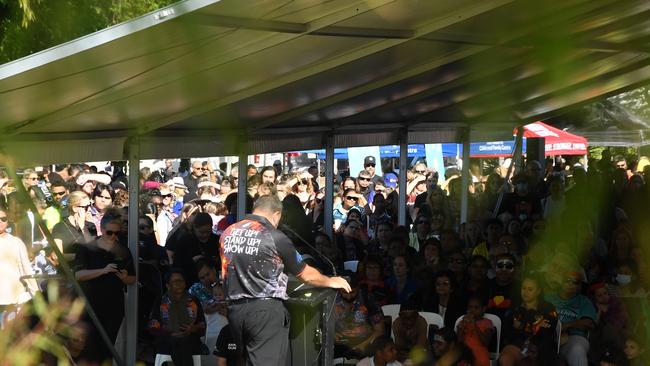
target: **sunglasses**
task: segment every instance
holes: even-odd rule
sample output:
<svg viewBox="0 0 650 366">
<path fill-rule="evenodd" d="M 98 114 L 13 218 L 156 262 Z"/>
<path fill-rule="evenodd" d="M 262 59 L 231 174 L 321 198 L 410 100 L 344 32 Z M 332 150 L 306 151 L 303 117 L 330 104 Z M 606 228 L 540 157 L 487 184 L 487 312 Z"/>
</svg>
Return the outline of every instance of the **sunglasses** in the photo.
<svg viewBox="0 0 650 366">
<path fill-rule="evenodd" d="M 108 236 L 117 236 L 119 232 L 118 231 L 106 230 L 105 235 Z"/>
<path fill-rule="evenodd" d="M 496 268 L 499 269 L 504 270 L 504 269 L 509 271 L 514 269 L 514 263 L 511 261 L 498 261 L 496 265 Z"/>
<path fill-rule="evenodd" d="M 348 200 L 351 200 L 358 201 L 358 198 L 357 197 L 349 196 L 344 197 Z"/>
<path fill-rule="evenodd" d="M 87 209 L 90 207 L 90 204 L 86 205 L 79 205 L 74 207 L 76 207 L 80 208 Z"/>
<path fill-rule="evenodd" d="M 53 195 L 58 196 L 62 196 L 66 194 L 66 192 L 64 191 L 62 192 L 53 192 L 52 191 Z"/>
<path fill-rule="evenodd" d="M 8 217 L 6 216 L 2 217 L 0 217 L 0 222 L 8 222 Z"/>
<path fill-rule="evenodd" d="M 173 198 L 173 195 L 172 194 L 168 194 L 163 196 L 165 198 Z"/>
<path fill-rule="evenodd" d="M 363 166 L 367 167 L 371 166 L 369 167 L 374 167 L 377 165 L 375 164 L 366 164 Z"/>
<path fill-rule="evenodd" d="M 304 178 L 300 180 L 300 182 L 302 185 L 306 185 L 308 184 L 308 180 Z"/>
<path fill-rule="evenodd" d="M 361 181 L 368 181 L 372 180 L 370 178 L 362 177 L 358 177 L 358 180 Z"/>
</svg>

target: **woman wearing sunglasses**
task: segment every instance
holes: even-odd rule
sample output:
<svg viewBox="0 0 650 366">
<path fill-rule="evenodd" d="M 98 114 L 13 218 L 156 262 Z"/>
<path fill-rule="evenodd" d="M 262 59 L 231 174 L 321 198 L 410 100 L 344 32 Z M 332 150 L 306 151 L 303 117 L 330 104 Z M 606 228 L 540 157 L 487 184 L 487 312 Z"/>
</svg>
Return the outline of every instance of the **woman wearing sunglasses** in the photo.
<svg viewBox="0 0 650 366">
<path fill-rule="evenodd" d="M 344 189 L 342 196 L 340 205 L 335 205 L 333 214 L 334 218 L 334 230 L 338 231 L 341 224 L 347 220 L 347 216 L 349 211 L 355 206 L 359 211 L 359 212 L 363 212 L 362 206 L 363 208 L 367 203 L 363 196 L 358 193 L 353 189 Z"/>
<path fill-rule="evenodd" d="M 313 185 L 312 180 L 312 175 L 307 172 L 303 172 L 298 175 L 293 179 L 290 182 L 291 189 L 293 194 L 298 197 L 302 206 L 305 211 L 305 214 L 309 214 L 313 207 L 312 201 L 315 199 L 315 194 Z"/>
<path fill-rule="evenodd" d="M 176 217 L 173 210 L 175 200 L 171 189 L 165 185 L 161 185 L 160 192 L 162 199 L 158 215 L 156 219 L 157 232 L 160 245 L 164 246 L 167 240 L 167 238 L 173 227 Z"/>
<path fill-rule="evenodd" d="M 133 284 L 136 280 L 133 260 L 128 249 L 118 243 L 118 235 L 121 230 L 121 218 L 108 211 L 100 221 L 101 236 L 87 245 L 79 247 L 74 261 L 75 277 L 79 281 L 88 301 L 88 305 L 92 307 L 113 345 L 125 313 L 124 304 L 124 293 L 125 285 Z M 97 330 L 93 327 L 85 348 L 82 353 L 87 361 L 102 364 L 112 358 L 110 351 L 101 338 Z"/>
<path fill-rule="evenodd" d="M 67 216 L 54 226 L 52 230 L 52 234 L 58 246 L 63 249 L 63 254 L 71 254 L 75 253 L 78 246 L 84 245 L 92 240 L 97 236 L 96 226 L 89 218 L 90 199 L 84 191 L 75 191 L 69 194 L 66 210 L 67 210 Z"/>
</svg>

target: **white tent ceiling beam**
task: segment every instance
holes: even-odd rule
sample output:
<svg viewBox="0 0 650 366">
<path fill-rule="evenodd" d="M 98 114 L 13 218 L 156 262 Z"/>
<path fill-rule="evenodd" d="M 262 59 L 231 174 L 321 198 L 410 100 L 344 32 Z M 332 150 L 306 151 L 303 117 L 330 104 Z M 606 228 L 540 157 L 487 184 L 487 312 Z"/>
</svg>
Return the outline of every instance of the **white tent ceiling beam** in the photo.
<svg viewBox="0 0 650 366">
<path fill-rule="evenodd" d="M 62 140 L 34 141 L 23 141 L 19 140 L 5 141 L 0 142 L 0 146 L 4 152 L 15 158 L 17 164 L 24 166 L 43 164 L 48 164 L 74 162 L 93 161 L 124 160 L 124 145 L 127 137 L 120 137 L 116 138 L 107 138 Z"/>
<path fill-rule="evenodd" d="M 232 28 L 240 28 L 272 32 L 285 33 L 308 33 L 312 35 L 319 36 L 349 37 L 358 38 L 379 38 L 384 39 L 397 38 L 413 38 L 413 31 L 409 29 L 395 29 L 352 27 L 331 25 L 315 30 L 310 30 L 309 24 L 262 19 L 256 19 L 217 15 L 213 14 L 197 14 L 191 16 L 191 21 L 197 21 L 201 24 L 209 26 L 216 26 Z"/>
<path fill-rule="evenodd" d="M 346 147 L 395 144 L 399 137 L 397 132 L 406 128 L 410 131 L 409 144 L 460 142 L 460 130 L 470 127 L 467 123 L 434 123 L 422 123 L 408 127 L 404 124 L 349 126 L 337 131 L 326 128 L 295 128 L 264 130 L 249 136 L 248 149 L 253 154 L 316 149 L 322 148 L 324 139 L 330 136 L 335 147 Z M 125 160 L 125 151 L 124 147 L 127 137 L 116 132 L 100 133 L 51 134 L 47 136 L 47 144 L 43 144 L 44 135 L 20 135 L 17 139 L 0 143 L 6 151 L 14 155 L 20 164 L 26 165 L 59 163 L 79 161 Z M 238 155 L 241 136 L 237 130 L 223 131 L 213 130 L 209 131 L 160 131 L 154 135 L 144 135 L 140 137 L 140 155 L 142 159 L 175 158 L 202 156 L 231 156 Z M 471 135 L 472 141 L 508 140 L 512 138 L 513 123 L 487 123 L 471 125 Z"/>
<path fill-rule="evenodd" d="M 512 2 L 514 0 L 493 0 L 478 2 L 441 16 L 415 29 L 413 38 L 403 39 L 392 39 L 373 41 L 351 50 L 341 55 L 330 58 L 268 81 L 215 100 L 195 106 L 179 112 L 171 114 L 160 119 L 143 122 L 140 131 L 147 132 L 158 129 L 193 116 L 202 114 L 210 111 L 277 88 L 291 83 L 323 72 L 370 55 L 406 42 L 414 38 L 445 28 L 458 22 L 474 17 Z"/>
</svg>

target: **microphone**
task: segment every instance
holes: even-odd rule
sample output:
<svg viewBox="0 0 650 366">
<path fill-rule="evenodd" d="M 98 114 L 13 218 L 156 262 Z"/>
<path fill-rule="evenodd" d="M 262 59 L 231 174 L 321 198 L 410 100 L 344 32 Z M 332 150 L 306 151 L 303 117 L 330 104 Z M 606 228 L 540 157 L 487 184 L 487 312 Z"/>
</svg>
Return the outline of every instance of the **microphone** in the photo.
<svg viewBox="0 0 650 366">
<path fill-rule="evenodd" d="M 286 224 L 280 224 L 278 228 L 282 231 L 286 231 L 290 233 L 297 238 L 311 250 L 315 253 L 330 266 L 332 270 L 333 276 L 337 276 L 337 274 L 335 266 L 328 257 L 323 254 L 306 240 L 303 238 Z"/>
</svg>

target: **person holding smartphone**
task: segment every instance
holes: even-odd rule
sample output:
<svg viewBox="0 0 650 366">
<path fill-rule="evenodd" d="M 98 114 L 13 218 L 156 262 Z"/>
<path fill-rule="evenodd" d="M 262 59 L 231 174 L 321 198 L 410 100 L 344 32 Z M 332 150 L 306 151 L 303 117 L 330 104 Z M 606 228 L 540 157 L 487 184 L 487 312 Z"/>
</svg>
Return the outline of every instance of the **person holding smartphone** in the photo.
<svg viewBox="0 0 650 366">
<path fill-rule="evenodd" d="M 86 245 L 78 246 L 74 264 L 75 277 L 79 281 L 88 301 L 87 305 L 91 306 L 97 315 L 102 326 L 114 345 L 125 312 L 124 303 L 124 287 L 136 282 L 133 259 L 128 249 L 118 243 L 118 235 L 121 230 L 122 222 L 120 216 L 108 211 L 102 218 L 100 224 L 101 236 Z M 96 362 L 100 364 L 113 358 L 109 349 L 102 340 L 97 329 L 93 326 L 90 332 L 89 339 L 83 352 L 83 358 L 90 362 Z"/>
</svg>

